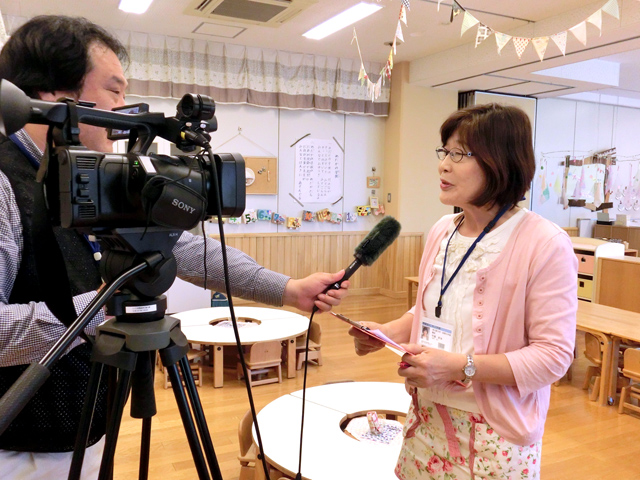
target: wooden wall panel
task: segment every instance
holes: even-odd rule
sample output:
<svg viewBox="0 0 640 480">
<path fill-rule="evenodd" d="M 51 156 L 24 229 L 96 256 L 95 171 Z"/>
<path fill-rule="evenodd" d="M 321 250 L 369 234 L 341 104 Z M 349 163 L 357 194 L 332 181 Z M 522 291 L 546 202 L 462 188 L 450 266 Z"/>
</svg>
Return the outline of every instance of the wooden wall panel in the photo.
<svg viewBox="0 0 640 480">
<path fill-rule="evenodd" d="M 334 272 L 347 267 L 354 259 L 353 254 L 356 248 L 369 232 L 314 232 L 310 233 L 266 233 L 225 235 L 227 245 L 241 250 L 249 255 L 266 268 L 297 278 L 301 278 L 317 271 Z M 361 267 L 351 280 L 353 293 L 382 293 L 394 296 L 402 296 L 406 291 L 405 276 L 417 276 L 423 245 L 423 233 L 402 233 L 399 237 L 377 260 L 371 267 Z"/>
</svg>

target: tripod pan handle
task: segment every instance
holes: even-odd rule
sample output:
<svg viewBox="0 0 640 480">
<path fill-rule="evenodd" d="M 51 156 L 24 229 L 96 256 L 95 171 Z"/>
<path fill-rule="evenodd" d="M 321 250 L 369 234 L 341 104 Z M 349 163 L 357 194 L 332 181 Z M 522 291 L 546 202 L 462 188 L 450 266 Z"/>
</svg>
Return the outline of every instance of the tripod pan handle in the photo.
<svg viewBox="0 0 640 480">
<path fill-rule="evenodd" d="M 0 399 L 0 436 L 4 432 L 24 407 L 46 381 L 50 375 L 50 370 L 45 366 L 38 363 L 32 363 L 18 379 Z"/>
</svg>

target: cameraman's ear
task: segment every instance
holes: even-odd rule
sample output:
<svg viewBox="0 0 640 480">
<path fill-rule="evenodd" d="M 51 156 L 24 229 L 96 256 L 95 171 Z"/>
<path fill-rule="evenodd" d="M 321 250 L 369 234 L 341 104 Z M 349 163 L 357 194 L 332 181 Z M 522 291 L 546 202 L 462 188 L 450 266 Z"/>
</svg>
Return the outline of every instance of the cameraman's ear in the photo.
<svg viewBox="0 0 640 480">
<path fill-rule="evenodd" d="M 77 101 L 78 97 L 77 92 L 63 91 L 56 91 L 54 92 L 38 92 L 39 99 L 46 101 L 55 102 L 62 98 L 72 98 Z"/>
</svg>

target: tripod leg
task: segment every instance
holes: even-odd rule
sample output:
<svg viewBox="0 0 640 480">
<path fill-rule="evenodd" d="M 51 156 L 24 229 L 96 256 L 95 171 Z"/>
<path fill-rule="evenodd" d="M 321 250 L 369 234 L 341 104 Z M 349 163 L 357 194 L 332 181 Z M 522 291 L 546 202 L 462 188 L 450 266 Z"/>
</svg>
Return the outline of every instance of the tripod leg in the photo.
<svg viewBox="0 0 640 480">
<path fill-rule="evenodd" d="M 180 361 L 180 366 L 185 383 L 191 406 L 192 411 L 194 415 L 199 434 L 204 450 L 212 477 L 217 480 L 222 480 L 222 476 L 216 456 L 210 434 L 200 400 L 187 358 L 183 356 Z"/>
<path fill-rule="evenodd" d="M 211 478 L 208 471 L 202 450 L 195 428 L 193 420 L 178 371 L 176 364 L 166 366 L 170 377 L 177 405 L 181 415 L 182 420 L 190 447 L 199 478 L 202 480 L 210 480 Z"/>
<path fill-rule="evenodd" d="M 108 480 L 112 474 L 113 464 L 118 434 L 121 422 L 122 416 L 128 393 L 130 387 L 131 371 L 125 370 L 120 370 L 120 374 L 115 395 L 113 408 L 109 417 L 109 422 L 107 427 L 105 447 L 99 474 L 99 480 Z"/>
<path fill-rule="evenodd" d="M 92 365 L 85 398 L 82 411 L 71 465 L 68 478 L 70 480 L 79 480 L 81 473 L 84 457 L 86 447 L 97 397 L 98 390 L 102 375 L 103 369 L 103 365 L 98 363 L 93 363 Z"/>
<path fill-rule="evenodd" d="M 152 417 L 142 419 L 141 446 L 139 472 L 139 480 L 147 480 L 148 478 L 150 454 L 150 439 L 151 433 Z"/>
</svg>

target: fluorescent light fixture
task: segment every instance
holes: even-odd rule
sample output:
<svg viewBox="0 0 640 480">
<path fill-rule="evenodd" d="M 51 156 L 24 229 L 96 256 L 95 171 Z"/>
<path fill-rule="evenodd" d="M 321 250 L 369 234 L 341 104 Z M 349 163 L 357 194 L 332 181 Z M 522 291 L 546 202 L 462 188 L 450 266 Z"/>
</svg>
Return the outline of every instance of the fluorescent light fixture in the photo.
<svg viewBox="0 0 640 480">
<path fill-rule="evenodd" d="M 130 13 L 141 14 L 146 12 L 153 0 L 120 0 L 119 9 L 125 12 Z"/>
<path fill-rule="evenodd" d="M 308 38 L 318 40 L 326 37 L 362 19 L 367 17 L 382 8 L 381 5 L 363 2 L 357 4 L 315 27 L 302 35 Z"/>
</svg>

